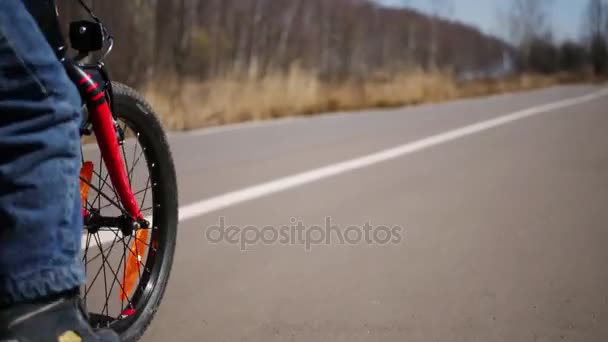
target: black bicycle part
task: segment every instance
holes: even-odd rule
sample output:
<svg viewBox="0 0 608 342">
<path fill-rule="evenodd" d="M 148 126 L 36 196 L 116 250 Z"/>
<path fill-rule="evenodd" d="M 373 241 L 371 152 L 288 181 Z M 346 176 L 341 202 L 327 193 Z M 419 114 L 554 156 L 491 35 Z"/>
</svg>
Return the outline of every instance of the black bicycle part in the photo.
<svg viewBox="0 0 608 342">
<path fill-rule="evenodd" d="M 152 320 L 159 306 L 169 279 L 176 242 L 178 212 L 176 176 L 173 161 L 164 131 L 148 103 L 134 90 L 124 85 L 114 83 L 117 122 L 128 134 L 126 143 L 122 146 L 125 165 L 131 176 L 137 174 L 134 163 L 148 173 L 149 178 L 147 182 L 143 178 L 139 184 L 146 184 L 145 190 L 151 193 L 151 206 L 141 203 L 143 214 L 151 217 L 149 248 L 146 257 L 142 261 L 144 267 L 137 288 L 129 299 L 128 304 L 133 310 L 131 315 L 121 316 L 119 311 L 99 310 L 93 306 L 89 306 L 91 322 L 94 327 L 110 327 L 120 334 L 123 341 L 135 341 L 140 338 Z M 128 248 L 134 235 L 122 233 L 120 228 L 128 225 L 130 221 L 122 218 L 120 214 L 114 215 L 106 212 L 109 208 L 96 209 L 95 204 L 88 201 L 85 206 L 90 215 L 88 236 L 94 236 L 101 231 L 108 231 L 109 227 L 115 227 L 116 241 L 120 248 Z M 115 197 L 110 183 L 98 190 L 105 191 L 107 196 Z M 134 193 L 142 193 L 133 178 Z M 130 149 L 132 144 L 140 144 L 132 146 L 138 154 L 132 154 Z M 108 265 L 110 269 L 118 270 L 120 266 Z M 89 197 L 95 197 L 94 190 L 90 190 Z M 109 253 L 101 259 L 111 260 Z M 111 299 L 117 300 L 110 292 Z M 132 155 L 134 160 L 127 161 Z M 92 279 L 89 272 L 87 278 Z M 103 172 L 98 172 L 101 177 Z"/>
<path fill-rule="evenodd" d="M 91 52 L 102 50 L 104 43 L 104 37 L 102 25 L 96 22 L 83 20 L 84 21 L 75 21 L 70 24 L 69 35 L 72 48 L 85 55 Z"/>
</svg>

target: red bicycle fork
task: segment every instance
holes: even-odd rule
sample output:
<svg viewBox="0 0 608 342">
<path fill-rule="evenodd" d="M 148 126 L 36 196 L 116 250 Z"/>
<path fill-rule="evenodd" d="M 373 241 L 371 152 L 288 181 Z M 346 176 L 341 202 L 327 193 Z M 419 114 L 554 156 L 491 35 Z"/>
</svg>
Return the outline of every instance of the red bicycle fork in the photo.
<svg viewBox="0 0 608 342">
<path fill-rule="evenodd" d="M 69 76 L 77 87 L 89 111 L 89 118 L 98 143 L 102 158 L 106 166 L 111 182 L 115 189 L 121 203 L 135 226 L 148 225 L 141 212 L 136 199 L 132 191 L 120 150 L 117 134 L 117 128 L 110 107 L 106 98 L 104 87 L 95 82 L 92 76 L 71 61 L 64 61 L 64 66 Z M 83 214 L 86 214 L 83 208 Z"/>
</svg>

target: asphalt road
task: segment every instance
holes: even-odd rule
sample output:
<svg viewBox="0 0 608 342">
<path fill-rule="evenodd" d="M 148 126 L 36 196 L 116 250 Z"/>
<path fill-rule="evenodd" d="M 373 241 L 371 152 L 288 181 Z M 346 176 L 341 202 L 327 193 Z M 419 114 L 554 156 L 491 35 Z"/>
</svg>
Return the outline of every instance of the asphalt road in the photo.
<svg viewBox="0 0 608 342">
<path fill-rule="evenodd" d="M 573 86 L 412 108 L 337 114 L 171 135 L 177 165 L 182 205 L 195 204 L 180 225 L 178 248 L 172 277 L 164 302 L 144 341 L 466 341 L 608 341 L 608 96 L 582 97 L 602 90 L 592 86 Z M 251 241 L 243 249 L 236 233 L 218 243 L 209 242 L 209 228 L 219 224 L 222 216 L 228 226 L 249 227 L 249 234 L 268 225 L 280 229 L 300 221 L 309 233 L 312 225 L 324 226 L 327 217 L 335 227 L 329 243 L 318 243 L 320 231 L 312 233 L 309 247 L 288 229 L 289 242 Z M 314 173 L 302 184 L 284 178 L 333 165 L 335 174 Z M 271 184 L 247 202 L 242 195 L 257 184 Z M 378 235 L 356 240 L 367 221 Z M 403 153 L 373 157 L 400 146 Z M 343 243 L 336 237 L 348 230 L 347 240 Z M 216 198 L 224 202 L 221 206 L 209 207 Z M 268 228 L 265 237 L 272 241 L 273 231 Z M 356 165 L 342 163 L 349 160 L 364 162 Z M 482 122 L 494 125 L 470 126 Z"/>
</svg>

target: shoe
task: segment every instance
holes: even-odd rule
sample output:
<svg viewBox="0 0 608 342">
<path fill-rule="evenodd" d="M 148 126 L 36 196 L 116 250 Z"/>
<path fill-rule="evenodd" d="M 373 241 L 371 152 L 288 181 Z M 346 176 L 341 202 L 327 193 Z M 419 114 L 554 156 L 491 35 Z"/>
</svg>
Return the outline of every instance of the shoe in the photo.
<svg viewBox="0 0 608 342">
<path fill-rule="evenodd" d="M 120 342 L 119 336 L 111 330 L 102 330 L 96 331 L 90 326 L 86 312 L 78 294 L 62 298 L 56 298 L 46 302 L 21 304 L 0 310 L 0 342 Z"/>
</svg>

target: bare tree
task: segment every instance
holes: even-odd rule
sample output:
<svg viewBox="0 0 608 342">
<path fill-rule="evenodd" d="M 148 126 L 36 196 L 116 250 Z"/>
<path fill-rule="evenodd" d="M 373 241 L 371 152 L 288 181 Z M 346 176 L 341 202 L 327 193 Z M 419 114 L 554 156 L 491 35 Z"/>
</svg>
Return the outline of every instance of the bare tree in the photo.
<svg viewBox="0 0 608 342">
<path fill-rule="evenodd" d="M 607 40 L 608 36 L 608 4 L 602 0 L 589 0 L 585 21 L 590 39 L 589 43 L 591 63 L 596 74 L 603 74 L 608 72 L 608 44 Z"/>
<path fill-rule="evenodd" d="M 546 35 L 550 30 L 549 12 L 552 2 L 551 0 L 511 0 L 511 6 L 508 15 L 509 32 L 514 43 L 524 45 L 528 44 L 535 39 Z"/>
<path fill-rule="evenodd" d="M 550 36 L 551 26 L 549 13 L 552 2 L 551 0 L 511 0 L 510 7 L 507 17 L 511 39 L 515 45 L 520 47 L 521 58 L 524 68 L 527 68 L 531 57 L 531 50 L 534 42 Z"/>
<path fill-rule="evenodd" d="M 608 21 L 606 10 L 607 10 L 607 6 L 605 1 L 601 0 L 589 0 L 587 8 L 586 20 L 585 21 L 588 28 L 588 32 L 590 36 L 603 35 L 606 33 Z"/>
<path fill-rule="evenodd" d="M 432 68 L 437 68 L 437 59 L 440 52 L 439 49 L 439 44 L 438 42 L 440 33 L 439 30 L 439 17 L 447 17 L 452 14 L 453 9 L 451 0 L 430 0 L 432 14 L 433 15 L 429 16 L 431 30 L 429 44 L 429 60 L 428 65 Z"/>
<path fill-rule="evenodd" d="M 281 27 L 281 31 L 278 42 L 277 56 L 278 60 L 282 63 L 286 58 L 289 41 L 291 37 L 292 32 L 295 26 L 294 24 L 296 16 L 301 9 L 304 0 L 295 0 L 288 8 L 283 14 L 282 18 Z"/>
</svg>

